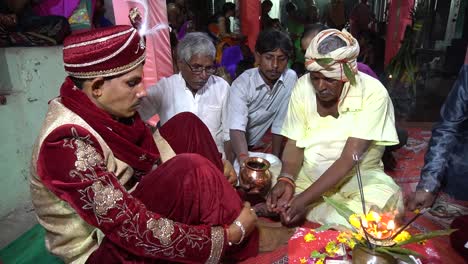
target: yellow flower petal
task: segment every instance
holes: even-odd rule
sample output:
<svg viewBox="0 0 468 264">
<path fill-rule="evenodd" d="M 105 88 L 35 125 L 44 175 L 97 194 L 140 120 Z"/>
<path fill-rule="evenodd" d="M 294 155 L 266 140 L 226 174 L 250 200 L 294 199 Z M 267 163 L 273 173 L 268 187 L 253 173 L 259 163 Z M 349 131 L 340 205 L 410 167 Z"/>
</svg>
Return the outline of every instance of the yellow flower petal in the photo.
<svg viewBox="0 0 468 264">
<path fill-rule="evenodd" d="M 305 258 L 300 258 L 300 263 L 303 264 L 307 263 L 307 259 Z"/>
<path fill-rule="evenodd" d="M 363 240 L 363 236 L 359 233 L 353 233 L 353 237 L 359 241 L 362 241 Z"/>
<path fill-rule="evenodd" d="M 304 241 L 308 243 L 309 242 L 314 241 L 312 240 L 316 240 L 316 238 L 313 234 L 309 233 L 307 233 L 304 237 Z"/>
<path fill-rule="evenodd" d="M 328 242 L 325 248 L 326 252 L 331 256 L 333 257 L 335 255 L 339 248 L 337 246 L 335 241 L 332 241 Z"/>
<path fill-rule="evenodd" d="M 351 215 L 350 215 L 349 219 L 349 223 L 353 226 L 357 228 L 360 228 L 360 225 L 359 216 L 355 215 L 357 214 L 353 214 Z"/>
<path fill-rule="evenodd" d="M 408 231 L 402 231 L 401 233 L 396 236 L 393 240 L 398 243 L 401 242 L 408 240 L 412 237 L 411 236 Z"/>
<path fill-rule="evenodd" d="M 381 218 L 381 216 L 377 213 L 373 211 L 370 211 L 366 216 L 366 220 L 369 222 L 380 222 Z"/>
</svg>

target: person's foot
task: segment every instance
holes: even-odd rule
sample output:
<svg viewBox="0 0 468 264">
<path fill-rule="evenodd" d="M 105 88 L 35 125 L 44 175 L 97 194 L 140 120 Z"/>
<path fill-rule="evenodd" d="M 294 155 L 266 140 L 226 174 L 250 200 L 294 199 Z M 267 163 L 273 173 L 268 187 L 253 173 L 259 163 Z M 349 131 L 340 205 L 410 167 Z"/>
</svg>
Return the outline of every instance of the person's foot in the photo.
<svg viewBox="0 0 468 264">
<path fill-rule="evenodd" d="M 294 228 L 287 228 L 283 226 L 278 226 L 278 223 L 258 223 L 259 237 L 259 252 L 268 252 L 273 251 L 279 247 L 287 244 L 291 236 L 295 233 L 296 229 Z"/>
</svg>

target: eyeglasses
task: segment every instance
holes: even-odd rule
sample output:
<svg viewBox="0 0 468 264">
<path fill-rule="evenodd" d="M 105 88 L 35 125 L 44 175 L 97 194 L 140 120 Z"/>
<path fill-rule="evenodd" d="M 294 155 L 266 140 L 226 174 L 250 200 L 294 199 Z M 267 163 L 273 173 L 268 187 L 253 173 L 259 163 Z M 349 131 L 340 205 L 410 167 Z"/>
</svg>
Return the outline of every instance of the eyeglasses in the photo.
<svg viewBox="0 0 468 264">
<path fill-rule="evenodd" d="M 186 64 L 190 69 L 193 74 L 201 74 L 204 70 L 207 75 L 211 75 L 215 73 L 217 69 L 217 67 L 215 66 L 205 66 L 207 67 L 197 65 L 195 66 L 191 65 L 185 60 L 184 60 Z"/>
</svg>

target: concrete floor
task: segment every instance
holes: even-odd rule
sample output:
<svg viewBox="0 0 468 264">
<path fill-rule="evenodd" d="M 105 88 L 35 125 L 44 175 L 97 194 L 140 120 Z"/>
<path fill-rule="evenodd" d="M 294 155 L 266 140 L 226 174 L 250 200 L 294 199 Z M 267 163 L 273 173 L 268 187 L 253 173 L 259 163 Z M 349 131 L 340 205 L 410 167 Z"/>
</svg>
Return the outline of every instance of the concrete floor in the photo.
<svg viewBox="0 0 468 264">
<path fill-rule="evenodd" d="M 37 219 L 33 207 L 31 203 L 27 203 L 16 209 L 0 219 L 0 225 L 1 229 L 0 236 L 0 249 L 3 248 L 20 236 L 36 224 L 37 224 Z"/>
</svg>

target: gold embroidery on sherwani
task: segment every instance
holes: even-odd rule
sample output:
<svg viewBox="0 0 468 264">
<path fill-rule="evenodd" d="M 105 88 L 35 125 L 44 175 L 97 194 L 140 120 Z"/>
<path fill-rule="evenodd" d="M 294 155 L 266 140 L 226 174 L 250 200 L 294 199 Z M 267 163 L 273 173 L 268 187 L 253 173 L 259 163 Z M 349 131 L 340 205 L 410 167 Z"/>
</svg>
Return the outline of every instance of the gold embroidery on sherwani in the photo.
<svg viewBox="0 0 468 264">
<path fill-rule="evenodd" d="M 169 221 L 173 224 L 174 232 L 177 230 L 179 235 L 178 236 L 168 240 L 169 244 L 163 245 L 159 239 L 160 244 L 155 243 L 148 240 L 148 236 L 154 237 L 153 229 L 148 228 L 149 223 L 153 222 L 156 223 L 156 219 L 150 218 L 153 216 L 149 213 L 145 213 L 148 219 L 146 229 L 142 229 L 135 224 L 135 223 L 139 222 L 140 214 L 138 213 L 132 217 L 126 214 L 129 218 L 123 222 L 123 231 L 118 233 L 120 236 L 128 241 L 131 239 L 138 241 L 134 244 L 140 247 L 144 247 L 146 252 L 153 255 L 160 254 L 173 258 L 178 257 L 185 257 L 186 248 L 197 248 L 201 250 L 211 241 L 210 237 L 204 234 L 203 230 L 199 230 L 195 228 L 191 227 L 184 229 L 179 225 L 174 223 L 170 220 L 162 218 L 165 221 Z"/>
<path fill-rule="evenodd" d="M 161 243 L 162 245 L 167 246 L 171 241 L 171 236 L 172 236 L 174 232 L 174 228 L 173 221 L 170 220 L 165 218 L 155 219 L 151 218 L 151 219 L 147 221 L 147 228 L 152 231 L 154 237 L 158 239 Z"/>
<path fill-rule="evenodd" d="M 212 244 L 209 259 L 205 262 L 208 264 L 216 264 L 220 262 L 220 260 L 223 248 L 224 242 L 224 228 L 220 226 L 216 226 L 211 228 L 211 238 Z"/>
<path fill-rule="evenodd" d="M 83 209 L 88 210 L 93 210 L 97 221 L 99 225 L 105 222 L 113 222 L 116 220 L 122 220 L 121 230 L 118 231 L 118 235 L 127 241 L 136 240 L 135 246 L 144 248 L 145 252 L 150 255 L 162 254 L 170 258 L 181 257 L 185 257 L 186 247 L 197 248 L 201 250 L 213 239 L 219 239 L 219 235 L 212 234 L 211 240 L 202 230 L 191 227 L 185 229 L 181 226 L 168 219 L 162 218 L 155 220 L 149 211 L 145 215 L 148 220 L 144 229 L 139 224 L 140 213 L 135 213 L 130 210 L 123 196 L 123 192 L 111 184 L 110 177 L 116 177 L 112 172 L 108 171 L 101 155 L 97 152 L 91 139 L 91 135 L 83 136 L 79 136 L 75 128 L 71 128 L 73 138 L 65 140 L 63 147 L 74 149 L 76 157 L 75 168 L 68 173 L 72 177 L 79 177 L 81 181 L 93 181 L 92 185 L 78 191 L 81 195 L 80 199 L 84 202 Z M 118 209 L 119 213 L 112 218 L 107 216 L 110 209 Z M 211 251 L 220 255 L 224 238 L 222 238 L 221 244 L 215 243 L 222 246 L 220 250 Z M 158 239 L 159 243 L 155 243 L 149 239 L 151 237 Z M 137 206 L 144 207 L 142 203 L 135 199 Z M 172 239 L 172 236 L 177 229 L 178 235 Z M 97 169 L 106 173 L 97 175 Z"/>
<path fill-rule="evenodd" d="M 68 142 L 68 140 L 65 140 L 64 146 L 70 147 L 70 144 L 75 143 L 76 145 L 76 149 L 75 154 L 77 158 L 75 162 L 75 166 L 77 170 L 81 171 L 85 171 L 91 168 L 103 163 L 103 160 L 101 156 L 91 144 L 90 137 L 89 135 L 85 137 L 79 137 L 75 128 L 72 126 L 71 131 L 74 138 Z"/>
<path fill-rule="evenodd" d="M 94 200 L 95 210 L 97 214 L 102 215 L 107 214 L 107 211 L 111 209 L 116 207 L 117 201 L 123 200 L 123 195 L 120 190 L 116 189 L 111 185 L 103 186 L 102 182 L 96 180 L 91 187 L 94 193 Z"/>
</svg>

